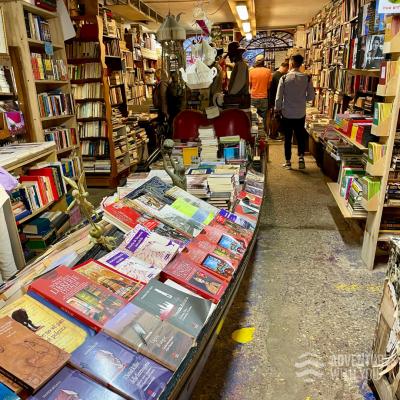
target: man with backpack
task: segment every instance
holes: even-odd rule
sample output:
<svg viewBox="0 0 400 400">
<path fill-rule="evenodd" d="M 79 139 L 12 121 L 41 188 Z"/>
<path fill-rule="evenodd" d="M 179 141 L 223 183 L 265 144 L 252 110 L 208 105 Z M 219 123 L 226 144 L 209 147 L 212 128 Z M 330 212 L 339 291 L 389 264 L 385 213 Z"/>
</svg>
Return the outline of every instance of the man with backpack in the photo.
<svg viewBox="0 0 400 400">
<path fill-rule="evenodd" d="M 285 138 L 285 155 L 286 161 L 282 168 L 288 169 L 292 169 L 291 164 L 291 151 L 293 130 L 295 133 L 298 144 L 299 162 L 299 169 L 305 169 L 304 155 L 306 142 L 308 135 L 305 129 L 306 102 L 314 99 L 315 95 L 314 89 L 310 78 L 307 74 L 300 72 L 300 68 L 303 62 L 303 57 L 299 54 L 294 54 L 289 61 L 289 73 L 281 77 L 278 87 L 275 105 L 276 110 L 282 114 L 282 121 Z"/>
</svg>

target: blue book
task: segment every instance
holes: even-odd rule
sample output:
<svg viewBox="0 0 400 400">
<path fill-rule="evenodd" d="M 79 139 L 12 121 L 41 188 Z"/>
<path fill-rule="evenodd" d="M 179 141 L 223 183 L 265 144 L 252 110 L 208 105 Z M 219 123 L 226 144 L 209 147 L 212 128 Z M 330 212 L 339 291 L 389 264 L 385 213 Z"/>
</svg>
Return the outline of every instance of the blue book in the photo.
<svg viewBox="0 0 400 400">
<path fill-rule="evenodd" d="M 26 294 L 31 297 L 38 302 L 45 306 L 51 310 L 80 328 L 85 331 L 87 335 L 85 342 L 71 353 L 72 354 L 76 353 L 81 347 L 91 339 L 96 336 L 96 332 L 85 324 L 70 315 L 48 301 L 36 293 L 31 290 Z"/>
<path fill-rule="evenodd" d="M 224 158 L 227 159 L 235 157 L 235 152 L 236 148 L 231 147 L 229 148 L 224 148 Z"/>
<path fill-rule="evenodd" d="M 20 397 L 18 396 L 9 389 L 4 385 L 0 383 L 0 400 L 20 400 Z"/>
<path fill-rule="evenodd" d="M 171 205 L 175 201 L 165 196 L 165 192 L 172 188 L 172 185 L 166 183 L 157 177 L 153 177 L 148 181 L 141 186 L 129 193 L 126 198 L 131 200 L 136 198 L 142 195 L 142 194 L 149 193 L 161 199 L 165 204 Z"/>
<path fill-rule="evenodd" d="M 108 400 L 123 400 L 123 398 L 117 394 L 112 392 L 81 372 L 72 368 L 67 366 L 62 369 L 36 393 L 29 398 L 29 400 L 75 400 L 73 399 L 97 400 L 101 399 Z"/>
<path fill-rule="evenodd" d="M 29 215 L 32 213 L 28 210 L 26 210 L 17 215 L 15 215 L 15 221 L 17 222 Z"/>
<path fill-rule="evenodd" d="M 214 171 L 210 168 L 192 168 L 185 174 L 188 175 L 197 175 L 212 174 L 213 172 Z"/>
</svg>

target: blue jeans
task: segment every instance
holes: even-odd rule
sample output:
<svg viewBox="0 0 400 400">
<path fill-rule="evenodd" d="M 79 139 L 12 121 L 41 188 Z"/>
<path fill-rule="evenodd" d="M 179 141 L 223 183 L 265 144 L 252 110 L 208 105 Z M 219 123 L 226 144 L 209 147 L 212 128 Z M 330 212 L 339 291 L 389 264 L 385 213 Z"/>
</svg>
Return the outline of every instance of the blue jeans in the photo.
<svg viewBox="0 0 400 400">
<path fill-rule="evenodd" d="M 251 105 L 255 107 L 256 108 L 259 115 L 263 120 L 264 127 L 266 134 L 268 134 L 266 120 L 267 120 L 268 104 L 268 98 L 251 98 Z"/>
</svg>

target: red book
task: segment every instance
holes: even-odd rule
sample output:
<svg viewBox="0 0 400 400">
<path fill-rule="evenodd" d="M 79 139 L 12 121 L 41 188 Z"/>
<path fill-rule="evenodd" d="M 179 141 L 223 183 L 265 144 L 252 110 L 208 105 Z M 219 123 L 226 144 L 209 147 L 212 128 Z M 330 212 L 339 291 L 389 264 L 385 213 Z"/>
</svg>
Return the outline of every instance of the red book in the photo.
<svg viewBox="0 0 400 400">
<path fill-rule="evenodd" d="M 386 61 L 382 61 L 381 63 L 380 70 L 379 81 L 379 85 L 385 85 L 386 83 L 387 66 L 387 62 Z"/>
<path fill-rule="evenodd" d="M 97 332 L 100 332 L 105 323 L 112 319 L 128 302 L 122 298 L 114 294 L 108 290 L 65 266 L 61 266 L 36 281 L 29 286 L 28 291 L 32 290 L 62 310 L 86 324 Z"/>
<path fill-rule="evenodd" d="M 229 282 L 237 269 L 239 260 L 236 255 L 221 247 L 212 244 L 208 242 L 201 242 L 199 247 L 198 243 L 193 243 L 192 241 L 187 244 L 180 254 L 182 254 L 191 261 L 202 268 L 207 270 L 212 274 L 227 282 Z"/>
<path fill-rule="evenodd" d="M 170 279 L 206 299 L 212 300 L 212 302 L 217 304 L 227 287 L 227 283 L 211 274 L 206 270 L 196 265 L 181 254 L 176 256 L 172 262 L 161 272 L 162 276 L 165 280 Z"/>
<path fill-rule="evenodd" d="M 32 169 L 29 171 L 29 175 L 32 176 L 45 176 L 49 178 L 51 189 L 54 199 L 55 200 L 59 200 L 59 198 L 56 186 L 54 182 L 53 173 L 53 169 L 51 168 L 42 168 L 40 169 Z"/>
<path fill-rule="evenodd" d="M 86 262 L 71 269 L 84 276 L 85 276 L 92 281 L 104 287 L 113 293 L 123 298 L 128 301 L 130 301 L 144 288 L 145 284 L 111 269 L 108 267 L 92 259 L 91 259 Z"/>
<path fill-rule="evenodd" d="M 210 222 L 209 226 L 212 226 L 229 233 L 231 235 L 236 235 L 242 237 L 246 241 L 247 245 L 250 241 L 253 233 L 249 230 L 222 216 L 223 215 L 218 215 L 214 220 Z"/>
<path fill-rule="evenodd" d="M 258 219 L 258 212 L 250 206 L 242 201 L 238 199 L 237 201 L 233 212 L 239 216 L 245 219 L 250 222 L 254 222 L 256 223 Z"/>
<path fill-rule="evenodd" d="M 41 8 L 45 9 L 49 11 L 56 12 L 57 10 L 57 8 L 41 2 L 41 0 L 35 0 L 35 5 Z"/>
<path fill-rule="evenodd" d="M 39 188 L 40 196 L 42 200 L 43 205 L 49 204 L 47 203 L 50 201 L 48 201 L 44 185 L 42 179 L 42 177 L 36 176 L 24 176 L 19 178 L 20 183 L 27 182 L 35 182 L 37 183 Z"/>
<path fill-rule="evenodd" d="M 260 207 L 262 202 L 262 198 L 254 194 L 248 193 L 244 191 L 241 191 L 238 196 L 239 199 L 246 201 L 245 199 L 247 198 L 250 204 L 248 205 L 252 205 L 258 208 Z"/>
</svg>

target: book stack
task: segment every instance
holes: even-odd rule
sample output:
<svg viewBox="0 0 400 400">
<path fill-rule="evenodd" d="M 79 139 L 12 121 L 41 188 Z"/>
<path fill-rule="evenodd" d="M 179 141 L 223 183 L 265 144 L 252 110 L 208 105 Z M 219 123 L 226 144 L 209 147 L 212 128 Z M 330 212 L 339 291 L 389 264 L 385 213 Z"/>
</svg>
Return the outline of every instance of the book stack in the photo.
<svg viewBox="0 0 400 400">
<path fill-rule="evenodd" d="M 206 201 L 210 204 L 220 209 L 224 209 L 229 211 L 231 203 L 231 192 L 211 192 L 210 195 L 209 199 Z"/>
<path fill-rule="evenodd" d="M 57 1 L 55 0 L 35 0 L 35 5 L 39 7 L 47 10 L 52 12 L 56 12 L 57 10 Z"/>
<path fill-rule="evenodd" d="M 60 150 L 74 146 L 77 144 L 76 137 L 76 133 L 75 128 L 68 128 L 60 126 L 59 127 L 55 127 L 44 129 L 44 135 L 45 141 L 54 141 L 56 144 L 56 150 Z"/>
<path fill-rule="evenodd" d="M 111 123 L 114 125 L 118 125 L 122 124 L 122 120 L 123 116 L 121 112 L 117 107 L 113 107 L 111 110 Z"/>
<path fill-rule="evenodd" d="M 71 84 L 71 90 L 76 100 L 93 99 L 91 98 L 98 99 L 104 97 L 104 88 L 102 82 L 93 82 L 95 83 L 75 84 Z"/>
<path fill-rule="evenodd" d="M 390 233 L 395 235 L 400 233 L 400 217 L 396 214 L 390 214 L 386 215 L 383 215 L 381 221 L 379 231 L 381 233 Z"/>
<path fill-rule="evenodd" d="M 400 170 L 400 157 L 398 155 L 394 155 L 393 157 L 392 155 L 392 161 L 391 168 L 397 171 L 398 170 Z"/>
<path fill-rule="evenodd" d="M 107 128 L 106 121 L 91 121 L 89 122 L 78 122 L 78 130 L 79 136 L 80 138 L 93 137 L 107 137 Z"/>
<path fill-rule="evenodd" d="M 199 126 L 199 137 L 201 144 L 201 151 L 200 156 L 201 160 L 209 159 L 213 159 L 217 158 L 218 146 L 218 140 L 215 135 L 214 125 L 207 126 Z"/>
<path fill-rule="evenodd" d="M 99 43 L 93 42 L 85 42 L 75 41 L 72 43 L 66 43 L 65 46 L 66 54 L 68 59 L 92 58 L 99 58 L 100 54 L 100 47 Z"/>
<path fill-rule="evenodd" d="M 94 173 L 95 171 L 96 158 L 92 157 L 94 158 L 88 158 L 84 159 L 83 164 L 83 166 L 85 173 Z"/>
<path fill-rule="evenodd" d="M 214 173 L 208 176 L 207 182 L 211 193 L 216 193 L 220 192 L 227 193 L 227 192 L 231 193 L 231 199 L 233 202 L 236 195 L 236 183 L 235 174 L 230 172 L 225 173 L 217 174 Z"/>
<path fill-rule="evenodd" d="M 97 160 L 96 159 L 94 166 L 94 172 L 101 173 L 110 173 L 111 171 L 111 162 L 109 159 L 103 160 L 99 160 L 101 159 Z"/>
<path fill-rule="evenodd" d="M 68 73 L 69 77 L 73 80 L 92 79 L 98 79 L 102 77 L 102 65 L 99 63 L 86 63 L 88 64 L 76 65 L 68 65 Z"/>
<path fill-rule="evenodd" d="M 51 41 L 51 34 L 49 25 L 48 21 L 41 19 L 41 17 L 25 10 L 24 11 L 24 15 L 26 30 L 28 38 L 41 41 Z"/>
<path fill-rule="evenodd" d="M 97 101 L 99 102 L 90 102 L 79 104 L 77 106 L 77 118 L 79 119 L 92 118 L 105 118 L 105 104 L 102 102 Z"/>
<path fill-rule="evenodd" d="M 38 53 L 31 53 L 31 61 L 33 72 L 34 78 L 38 80 L 62 80 L 64 81 L 68 79 L 67 70 L 63 59 L 52 59 L 50 55 Z"/>
<path fill-rule="evenodd" d="M 49 117 L 61 115 L 71 115 L 76 113 L 76 107 L 74 98 L 72 94 L 62 94 L 60 90 L 52 90 L 42 93 L 38 94 L 39 111 L 41 117 Z"/>
<path fill-rule="evenodd" d="M 400 205 L 400 187 L 399 183 L 395 182 L 389 182 L 387 186 L 386 193 L 385 197 L 387 205 L 391 207 L 395 207 Z"/>
<path fill-rule="evenodd" d="M 110 86 L 114 86 L 121 85 L 123 82 L 122 78 L 121 71 L 113 71 L 109 77 L 107 78 Z"/>
<path fill-rule="evenodd" d="M 349 190 L 347 207 L 350 213 L 354 217 L 366 217 L 367 213 L 361 205 L 361 199 L 363 192 L 362 183 L 360 178 L 354 178 L 351 183 L 350 190 Z"/>
</svg>

